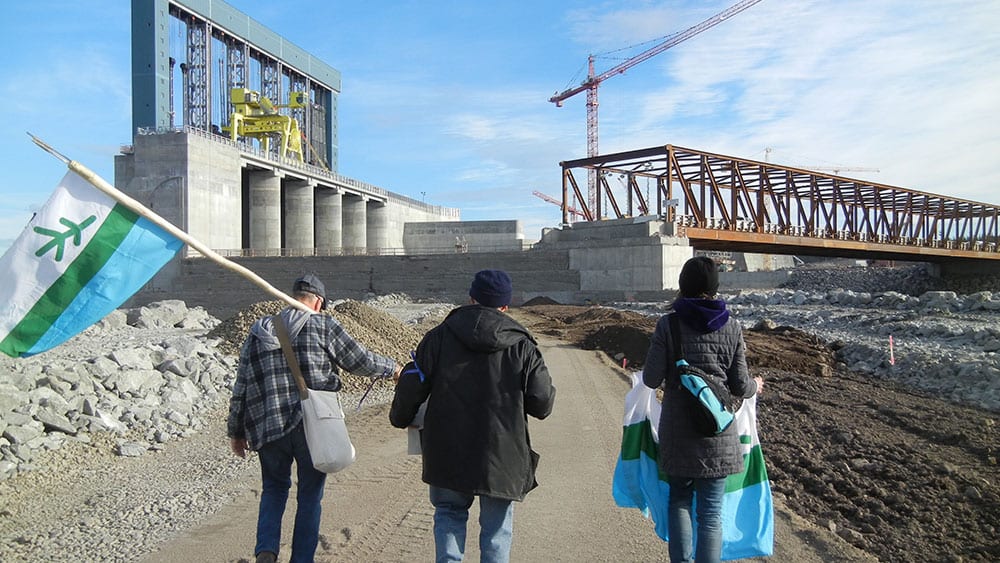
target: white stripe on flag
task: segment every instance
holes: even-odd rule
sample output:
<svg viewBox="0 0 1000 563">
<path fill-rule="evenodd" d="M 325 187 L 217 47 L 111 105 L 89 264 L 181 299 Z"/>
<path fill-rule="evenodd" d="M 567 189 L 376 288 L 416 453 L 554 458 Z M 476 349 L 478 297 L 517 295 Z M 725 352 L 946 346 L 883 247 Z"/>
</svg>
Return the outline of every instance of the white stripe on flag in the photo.
<svg viewBox="0 0 1000 563">
<path fill-rule="evenodd" d="M 92 186 L 85 180 L 75 173 L 67 172 L 45 205 L 31 220 L 20 236 L 0 259 L 0 271 L 5 272 L 5 281 L 0 287 L 0 341 L 4 338 L 60 276 L 62 276 L 86 246 L 115 205 L 114 200 Z M 57 261 L 53 258 L 59 248 L 53 246 L 40 260 L 35 252 L 51 241 L 51 237 L 35 232 L 35 227 L 46 229 L 58 226 L 70 230 L 59 219 L 67 219 L 78 225 L 92 216 L 96 217 L 94 221 L 80 231 L 79 241 L 69 237 L 63 241 L 61 259 Z"/>
</svg>

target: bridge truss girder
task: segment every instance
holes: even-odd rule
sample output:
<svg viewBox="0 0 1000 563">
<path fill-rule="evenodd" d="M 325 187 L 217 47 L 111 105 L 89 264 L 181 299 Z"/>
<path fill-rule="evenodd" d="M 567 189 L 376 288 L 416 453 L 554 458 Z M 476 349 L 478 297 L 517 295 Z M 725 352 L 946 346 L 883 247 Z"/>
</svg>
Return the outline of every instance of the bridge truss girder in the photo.
<svg viewBox="0 0 1000 563">
<path fill-rule="evenodd" d="M 831 246 L 816 240 L 843 242 L 840 246 L 876 250 L 891 246 L 905 247 L 902 252 L 915 254 L 960 252 L 1000 260 L 1000 207 L 993 205 L 807 170 L 669 145 L 561 162 L 563 182 L 563 225 L 571 222 L 568 210 L 575 203 L 586 220 L 655 214 L 685 230 L 716 240 L 764 244 L 778 236 L 790 245 Z M 592 209 L 573 173 L 577 170 L 596 175 L 598 192 Z M 651 183 L 655 185 L 656 199 L 647 194 Z M 646 179 L 647 193 L 644 197 L 639 181 Z M 705 230 L 729 233 L 723 237 Z M 618 203 L 624 197 L 625 209 Z"/>
</svg>

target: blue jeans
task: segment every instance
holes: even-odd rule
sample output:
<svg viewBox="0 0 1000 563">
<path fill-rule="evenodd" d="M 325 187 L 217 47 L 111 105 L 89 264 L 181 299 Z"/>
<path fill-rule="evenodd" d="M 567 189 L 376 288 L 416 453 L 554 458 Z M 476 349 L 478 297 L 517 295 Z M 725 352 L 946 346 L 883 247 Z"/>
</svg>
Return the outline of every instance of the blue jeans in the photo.
<svg viewBox="0 0 1000 563">
<path fill-rule="evenodd" d="M 668 550 L 671 563 L 713 563 L 721 561 L 722 532 L 721 511 L 726 479 L 723 477 L 698 479 L 670 478 L 668 526 L 669 539 Z M 692 505 L 695 507 L 697 524 L 697 539 L 696 546 L 693 538 Z"/>
<path fill-rule="evenodd" d="M 291 486 L 291 464 L 294 459 L 297 469 L 297 505 L 292 542 L 291 562 L 313 562 L 318 541 L 321 507 L 326 475 L 314 469 L 305 439 L 302 424 L 284 437 L 264 445 L 259 451 L 262 477 L 262 490 L 259 508 L 255 554 L 265 551 L 279 553 L 282 519 Z"/>
<path fill-rule="evenodd" d="M 476 495 L 467 494 L 440 487 L 430 486 L 430 501 L 435 508 L 434 521 L 434 532 L 437 563 L 462 561 L 464 555 L 468 512 Z M 479 538 L 481 563 L 508 563 L 512 541 L 513 521 L 513 501 L 479 495 L 480 515 L 479 521 L 481 530 Z"/>
</svg>

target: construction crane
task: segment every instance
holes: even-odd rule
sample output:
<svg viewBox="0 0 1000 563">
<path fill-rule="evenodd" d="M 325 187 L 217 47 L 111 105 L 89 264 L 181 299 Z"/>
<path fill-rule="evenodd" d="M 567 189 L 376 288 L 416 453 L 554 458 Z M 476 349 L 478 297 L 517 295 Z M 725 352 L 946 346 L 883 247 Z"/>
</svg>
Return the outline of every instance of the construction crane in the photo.
<svg viewBox="0 0 1000 563">
<path fill-rule="evenodd" d="M 555 94 L 548 100 L 561 107 L 563 101 L 583 91 L 587 92 L 586 112 L 587 116 L 587 157 L 598 156 L 598 87 L 601 82 L 615 75 L 622 74 L 630 68 L 696 35 L 757 4 L 760 0 L 743 0 L 729 8 L 684 31 L 668 36 L 666 40 L 598 75 L 594 71 L 594 55 L 588 56 L 588 76 L 580 85 Z M 597 193 L 597 184 L 596 171 L 592 169 L 588 171 L 588 207 L 592 212 L 595 208 Z"/>
<path fill-rule="evenodd" d="M 557 205 L 561 207 L 562 203 L 558 200 L 554 198 L 536 190 L 532 192 L 535 196 L 547 202 Z M 567 212 L 573 215 L 585 218 L 586 216 L 583 212 L 575 208 L 567 206 Z"/>
</svg>

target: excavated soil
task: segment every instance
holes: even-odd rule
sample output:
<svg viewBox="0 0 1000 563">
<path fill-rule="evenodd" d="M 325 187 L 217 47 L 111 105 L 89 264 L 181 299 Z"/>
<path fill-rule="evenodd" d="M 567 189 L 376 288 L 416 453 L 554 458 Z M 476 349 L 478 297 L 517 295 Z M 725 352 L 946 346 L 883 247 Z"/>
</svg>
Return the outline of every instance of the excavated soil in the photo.
<svg viewBox="0 0 1000 563">
<path fill-rule="evenodd" d="M 852 544 L 884 561 L 1000 561 L 1000 469 L 997 464 L 997 413 L 960 406 L 888 383 L 848 373 L 836 361 L 835 350 L 810 334 L 788 327 L 762 327 L 744 331 L 751 374 L 764 377 L 765 387 L 758 404 L 759 431 L 774 494 L 801 517 L 833 531 Z M 541 304 L 511 310 L 530 330 L 555 337 L 585 348 L 602 350 L 620 364 L 641 368 L 656 319 L 636 313 L 601 308 Z"/>
</svg>

